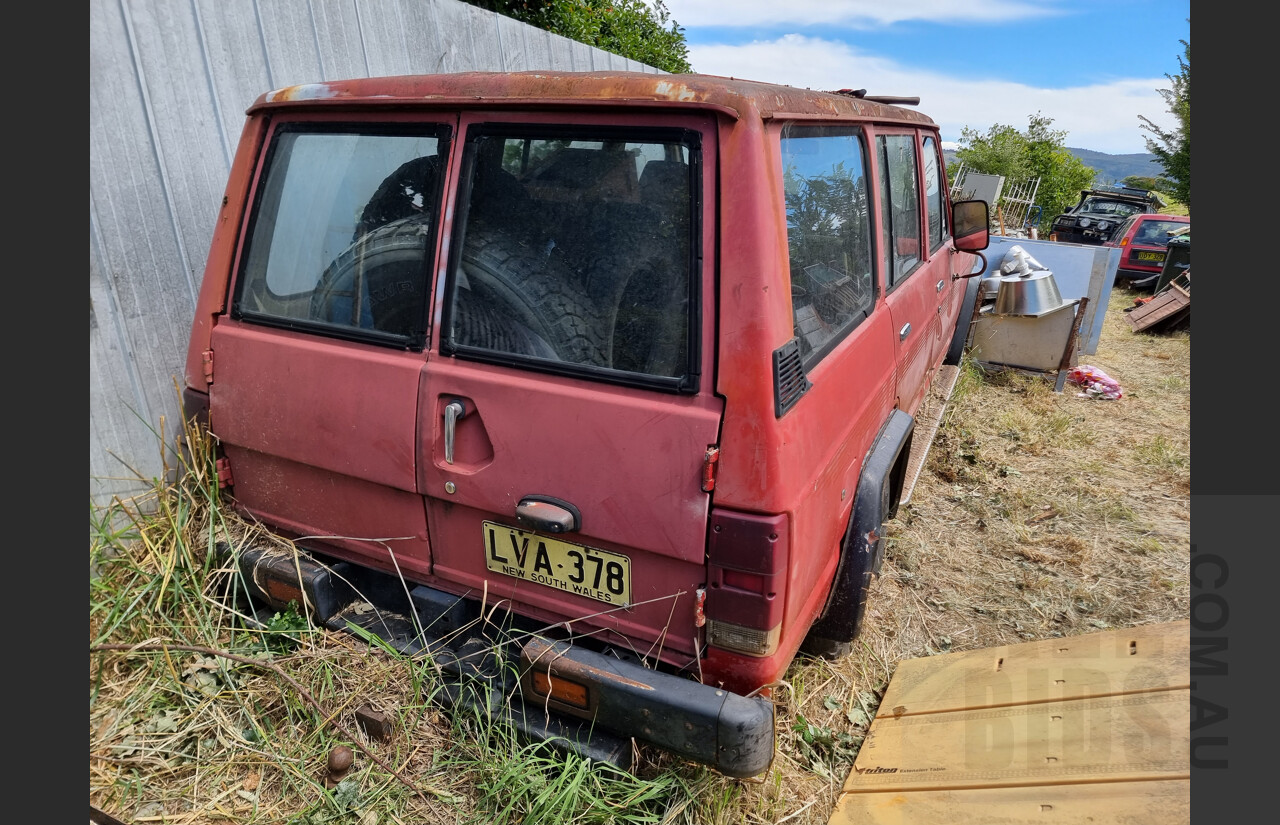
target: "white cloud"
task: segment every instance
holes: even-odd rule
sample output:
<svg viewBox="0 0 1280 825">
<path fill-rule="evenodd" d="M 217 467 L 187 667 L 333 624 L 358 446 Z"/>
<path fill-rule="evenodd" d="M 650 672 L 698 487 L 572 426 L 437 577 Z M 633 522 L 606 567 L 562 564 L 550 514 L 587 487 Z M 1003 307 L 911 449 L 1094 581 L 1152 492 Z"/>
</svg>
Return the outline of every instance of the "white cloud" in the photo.
<svg viewBox="0 0 1280 825">
<path fill-rule="evenodd" d="M 1042 0 L 968 0 L 962 3 L 951 0 L 792 0 L 785 2 L 774 0 L 663 0 L 672 19 L 686 29 L 697 26 L 719 26 L 738 27 L 780 25 L 798 26 L 813 25 L 840 25 L 858 28 L 880 27 L 907 20 L 923 20 L 932 22 L 965 23 L 1003 22 L 1055 15 L 1060 12 Z"/>
<path fill-rule="evenodd" d="M 816 89 L 866 88 L 869 94 L 920 96 L 919 110 L 938 122 L 943 141 L 957 141 L 966 127 L 984 134 L 991 125 L 1002 124 L 1023 130 L 1036 112 L 1053 120 L 1050 129 L 1067 132 L 1064 143 L 1069 146 L 1114 154 L 1145 152 L 1146 131 L 1140 129 L 1139 115 L 1146 116 L 1165 129 L 1177 126 L 1157 90 L 1169 87 L 1168 78 L 1122 79 L 1108 83 L 1061 89 L 1046 89 L 998 79 L 962 78 L 918 70 L 854 49 L 844 43 L 790 34 L 771 41 L 756 41 L 740 45 L 691 45 L 688 59 L 702 73 Z"/>
</svg>

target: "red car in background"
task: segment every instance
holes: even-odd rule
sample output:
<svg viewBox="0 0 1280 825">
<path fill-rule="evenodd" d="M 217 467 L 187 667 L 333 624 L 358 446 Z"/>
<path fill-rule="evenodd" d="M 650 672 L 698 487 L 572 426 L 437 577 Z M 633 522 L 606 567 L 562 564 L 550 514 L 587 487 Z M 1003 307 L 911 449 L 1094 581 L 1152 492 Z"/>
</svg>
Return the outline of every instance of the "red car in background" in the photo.
<svg viewBox="0 0 1280 825">
<path fill-rule="evenodd" d="M 1170 239 L 1190 229 L 1190 216 L 1160 214 L 1136 214 L 1129 217 L 1104 246 L 1121 248 L 1122 252 L 1116 275 L 1117 282 L 1126 281 L 1129 286 L 1140 288 L 1150 286 L 1156 282 L 1164 265 Z"/>
</svg>

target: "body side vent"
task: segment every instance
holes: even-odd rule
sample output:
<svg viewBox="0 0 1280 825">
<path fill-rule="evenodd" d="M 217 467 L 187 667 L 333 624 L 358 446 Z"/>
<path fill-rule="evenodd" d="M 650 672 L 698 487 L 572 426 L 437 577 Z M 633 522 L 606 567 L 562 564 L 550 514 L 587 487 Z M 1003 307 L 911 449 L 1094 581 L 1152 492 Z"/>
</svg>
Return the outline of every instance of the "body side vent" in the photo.
<svg viewBox="0 0 1280 825">
<path fill-rule="evenodd" d="M 798 338 L 794 338 L 773 352 L 773 364 L 775 391 L 775 416 L 780 417 L 788 411 L 812 386 L 807 378 L 800 353 Z"/>
</svg>

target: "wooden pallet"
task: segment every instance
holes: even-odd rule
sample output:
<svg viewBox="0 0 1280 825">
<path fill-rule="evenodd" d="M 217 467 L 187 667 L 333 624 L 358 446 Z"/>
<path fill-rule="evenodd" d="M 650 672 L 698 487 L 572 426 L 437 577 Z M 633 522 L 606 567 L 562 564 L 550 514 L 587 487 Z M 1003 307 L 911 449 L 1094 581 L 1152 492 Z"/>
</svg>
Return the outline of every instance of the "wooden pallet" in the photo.
<svg viewBox="0 0 1280 825">
<path fill-rule="evenodd" d="M 1167 326 L 1173 326 L 1187 317 L 1190 313 L 1190 270 L 1188 269 L 1170 281 L 1166 288 L 1155 295 L 1151 300 L 1127 313 L 1125 318 L 1135 333 Z"/>
<path fill-rule="evenodd" d="M 878 825 L 944 822 L 953 825 L 988 823 L 1074 823 L 1172 825 L 1190 822 L 1190 726 L 1189 621 L 1182 621 L 917 659 L 899 663 L 828 825 Z"/>
</svg>

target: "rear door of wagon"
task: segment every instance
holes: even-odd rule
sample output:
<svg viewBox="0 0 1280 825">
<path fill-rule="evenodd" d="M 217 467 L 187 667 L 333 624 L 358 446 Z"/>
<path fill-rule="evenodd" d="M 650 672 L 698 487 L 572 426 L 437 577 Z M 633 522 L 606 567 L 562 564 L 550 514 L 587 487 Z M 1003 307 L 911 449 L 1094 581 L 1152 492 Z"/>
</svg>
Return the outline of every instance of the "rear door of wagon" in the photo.
<svg viewBox="0 0 1280 825">
<path fill-rule="evenodd" d="M 431 351 L 419 405 L 419 483 L 425 494 L 436 575 L 552 623 L 601 632 L 600 637 L 688 665 L 696 657 L 695 590 L 703 582 L 709 497 L 701 482 L 708 449 L 717 443 L 722 404 L 711 390 L 713 263 L 715 124 L 705 116 L 476 113 L 461 118 L 462 148 L 455 159 L 456 192 L 437 289 Z"/>
<path fill-rule="evenodd" d="M 424 362 L 431 275 L 444 178 L 456 117 L 400 114 L 360 120 L 350 115 L 301 114 L 276 117 L 260 159 L 236 263 L 230 314 L 218 317 L 211 335 L 210 425 L 229 461 L 235 500 L 258 518 L 298 535 L 314 536 L 381 567 L 423 576 L 431 571 L 426 522 L 417 483 L 415 435 L 419 386 Z"/>
</svg>

